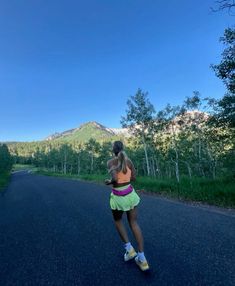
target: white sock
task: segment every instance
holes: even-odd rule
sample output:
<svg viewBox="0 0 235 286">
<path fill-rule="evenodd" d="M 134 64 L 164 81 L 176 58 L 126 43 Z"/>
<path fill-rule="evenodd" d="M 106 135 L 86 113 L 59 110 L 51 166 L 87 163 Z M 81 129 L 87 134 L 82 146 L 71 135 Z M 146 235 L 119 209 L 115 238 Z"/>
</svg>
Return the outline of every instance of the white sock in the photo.
<svg viewBox="0 0 235 286">
<path fill-rule="evenodd" d="M 124 245 L 124 246 L 126 250 L 126 251 L 130 251 L 132 247 L 131 243 L 129 242 Z"/>
<path fill-rule="evenodd" d="M 138 257 L 139 261 L 143 262 L 144 261 L 146 260 L 144 253 L 145 252 L 138 252 Z"/>
</svg>

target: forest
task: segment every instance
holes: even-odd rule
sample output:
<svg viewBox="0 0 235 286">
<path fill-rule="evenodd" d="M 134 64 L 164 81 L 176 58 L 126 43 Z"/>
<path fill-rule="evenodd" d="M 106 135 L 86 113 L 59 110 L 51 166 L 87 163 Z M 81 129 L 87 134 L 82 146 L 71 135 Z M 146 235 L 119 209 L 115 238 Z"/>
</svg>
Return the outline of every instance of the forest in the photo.
<svg viewBox="0 0 235 286">
<path fill-rule="evenodd" d="M 136 166 L 137 174 L 141 176 L 148 176 L 158 178 L 175 178 L 179 183 L 181 176 L 194 177 L 201 177 L 214 178 L 234 174 L 234 129 L 226 122 L 221 122 L 211 105 L 216 103 L 216 99 L 201 99 L 198 92 L 194 92 L 193 96 L 186 99 L 182 106 L 173 106 L 167 105 L 165 109 L 160 111 L 154 117 L 155 111 L 153 106 L 148 99 L 147 94 L 139 90 L 128 102 L 129 109 L 126 115 L 122 119 L 123 126 L 130 129 L 131 136 L 125 137 L 121 135 L 118 139 L 124 141 L 126 148 L 126 152 Z M 72 141 L 65 144 L 59 141 L 47 141 L 23 143 L 10 143 L 8 147 L 13 157 L 14 163 L 25 164 L 32 164 L 38 167 L 42 167 L 55 172 L 59 172 L 65 174 L 105 174 L 107 171 L 106 162 L 111 156 L 113 137 L 100 140 L 96 140 L 92 138 L 88 141 L 83 143 Z"/>
</svg>

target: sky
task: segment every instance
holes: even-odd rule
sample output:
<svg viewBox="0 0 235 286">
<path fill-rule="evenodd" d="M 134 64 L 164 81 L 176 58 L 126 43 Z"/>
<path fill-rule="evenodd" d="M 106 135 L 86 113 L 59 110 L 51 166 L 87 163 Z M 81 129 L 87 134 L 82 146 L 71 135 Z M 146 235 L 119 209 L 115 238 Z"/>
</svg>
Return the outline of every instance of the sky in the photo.
<svg viewBox="0 0 235 286">
<path fill-rule="evenodd" d="M 126 115 L 127 101 L 139 88 L 148 93 L 149 99 L 157 111 L 163 109 L 167 103 L 174 105 L 182 104 L 183 100 L 197 89 L 203 97 L 211 96 L 219 99 L 225 94 L 225 88 L 221 80 L 216 77 L 210 65 L 219 63 L 224 46 L 219 40 L 226 28 L 234 24 L 235 17 L 229 15 L 226 11 L 213 13 L 210 8 L 215 6 L 215 0 L 172 0 L 168 1 L 160 0 L 88 0 L 84 1 L 74 0 L 0 0 L 0 141 L 30 141 L 41 140 L 51 134 L 77 127 L 81 124 L 90 121 L 96 121 L 110 128 L 119 128 L 121 116 Z"/>
</svg>

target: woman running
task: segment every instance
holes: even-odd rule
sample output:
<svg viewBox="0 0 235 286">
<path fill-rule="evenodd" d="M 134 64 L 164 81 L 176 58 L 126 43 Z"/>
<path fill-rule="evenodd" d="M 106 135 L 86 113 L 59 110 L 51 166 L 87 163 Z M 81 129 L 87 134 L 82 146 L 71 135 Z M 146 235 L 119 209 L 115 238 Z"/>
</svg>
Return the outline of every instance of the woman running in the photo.
<svg viewBox="0 0 235 286">
<path fill-rule="evenodd" d="M 108 169 L 111 176 L 111 179 L 104 180 L 107 185 L 113 184 L 112 192 L 110 196 L 110 205 L 112 212 L 116 228 L 122 240 L 125 244 L 124 246 L 126 251 L 124 255 L 124 260 L 127 261 L 134 258 L 136 263 L 142 271 L 148 270 L 149 266 L 145 257 L 144 253 L 143 238 L 140 227 L 137 222 L 137 206 L 141 200 L 135 191 L 130 182 L 135 180 L 135 169 L 131 160 L 127 156 L 123 150 L 123 143 L 120 141 L 115 141 L 113 145 L 113 152 L 115 157 L 107 162 Z M 122 222 L 122 218 L 123 212 L 126 212 L 129 225 L 137 242 L 138 246 L 138 252 L 137 254 L 130 241 L 125 228 Z"/>
</svg>

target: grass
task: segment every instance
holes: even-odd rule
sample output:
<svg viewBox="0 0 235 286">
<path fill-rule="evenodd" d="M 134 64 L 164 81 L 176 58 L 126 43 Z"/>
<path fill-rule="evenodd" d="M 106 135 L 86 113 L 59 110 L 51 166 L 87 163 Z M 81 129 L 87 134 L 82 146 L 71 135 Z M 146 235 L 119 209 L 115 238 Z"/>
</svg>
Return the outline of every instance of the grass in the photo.
<svg viewBox="0 0 235 286">
<path fill-rule="evenodd" d="M 99 183 L 104 183 L 104 181 L 107 177 L 106 175 L 98 174 L 85 174 L 79 175 L 79 176 L 74 174 L 70 174 L 56 173 L 52 171 L 50 171 L 44 168 L 39 168 L 35 173 L 44 175 L 57 177 L 68 178 L 74 179 L 81 180 L 91 181 Z"/>
<path fill-rule="evenodd" d="M 36 169 L 35 167 L 31 165 L 15 164 L 14 164 L 12 168 L 12 170 L 13 171 L 9 172 L 0 173 L 0 191 L 1 191 L 6 187 L 10 180 L 11 174 L 11 172 L 23 170 L 28 170 L 35 171 Z"/>
<path fill-rule="evenodd" d="M 12 170 L 13 171 L 29 170 L 33 171 L 37 171 L 37 168 L 35 166 L 27 164 L 14 164 Z"/>
<path fill-rule="evenodd" d="M 154 193 L 162 194 L 169 197 L 177 198 L 181 200 L 191 201 L 205 203 L 218 206 L 235 208 L 235 178 L 231 177 L 226 177 L 215 179 L 216 180 L 205 178 L 193 178 L 191 182 L 187 177 L 181 178 L 180 185 L 174 180 L 160 180 L 151 178 L 141 177 L 137 179 L 135 185 L 136 189 L 142 189 L 146 191 L 150 191 Z"/>
<path fill-rule="evenodd" d="M 235 208 L 235 177 L 229 176 L 225 177 L 215 179 L 215 180 L 207 178 L 192 178 L 191 183 L 188 177 L 181 177 L 181 180 L 179 184 L 175 180 L 171 179 L 159 179 L 148 177 L 137 177 L 137 180 L 133 184 L 136 190 L 140 190 L 165 196 L 171 198 L 176 198 L 182 200 L 194 202 L 207 203 L 207 204 L 225 207 Z M 56 173 L 49 171 L 45 169 L 39 169 L 28 166 L 28 169 L 32 170 L 37 173 L 52 176 L 62 177 L 83 180 L 91 181 L 103 184 L 105 179 L 109 177 L 107 175 L 97 174 L 88 174 L 76 175 Z M 16 167 L 18 168 L 27 167 L 24 165 Z"/>
<path fill-rule="evenodd" d="M 191 183 L 188 177 L 181 177 L 180 185 L 175 181 L 177 180 L 163 179 L 162 180 L 158 179 L 149 177 L 137 177 L 137 180 L 133 184 L 136 190 L 143 190 L 143 191 L 157 194 L 172 198 L 176 198 L 182 200 L 188 201 L 195 202 L 205 203 L 218 206 L 235 208 L 235 178 L 231 177 L 226 177 L 215 179 L 216 180 L 205 178 L 192 178 Z M 108 176 L 102 175 L 87 175 L 81 175 L 80 178 L 85 180 L 98 182 L 103 183 L 105 178 Z"/>
</svg>

